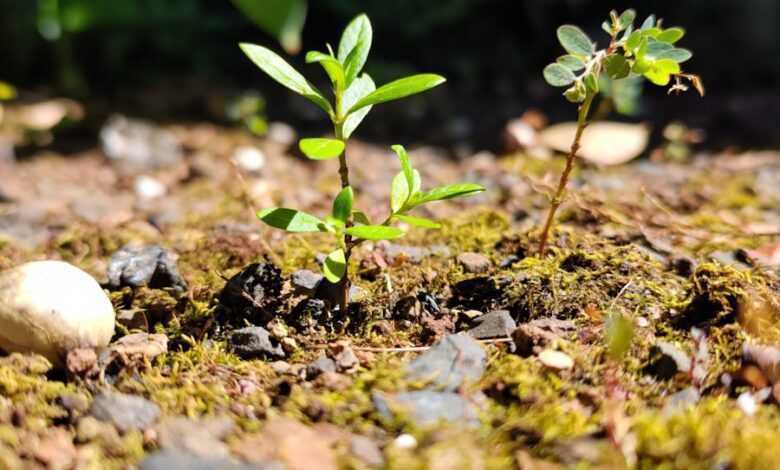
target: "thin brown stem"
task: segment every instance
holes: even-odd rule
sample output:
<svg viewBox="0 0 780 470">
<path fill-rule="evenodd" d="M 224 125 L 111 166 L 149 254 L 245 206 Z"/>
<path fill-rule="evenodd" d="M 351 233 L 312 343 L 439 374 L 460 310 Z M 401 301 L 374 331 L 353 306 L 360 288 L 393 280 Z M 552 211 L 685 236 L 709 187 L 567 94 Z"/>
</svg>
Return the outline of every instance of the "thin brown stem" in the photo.
<svg viewBox="0 0 780 470">
<path fill-rule="evenodd" d="M 590 107 L 596 94 L 589 92 L 579 108 L 576 133 L 567 158 L 565 167 L 561 175 L 557 189 L 551 201 L 551 205 L 542 232 L 538 252 L 540 257 L 545 256 L 548 237 L 553 224 L 556 212 L 562 202 L 570 174 L 574 166 L 576 159 L 576 155 L 579 149 L 581 137 L 588 122 L 587 118 L 589 113 Z"/>
</svg>

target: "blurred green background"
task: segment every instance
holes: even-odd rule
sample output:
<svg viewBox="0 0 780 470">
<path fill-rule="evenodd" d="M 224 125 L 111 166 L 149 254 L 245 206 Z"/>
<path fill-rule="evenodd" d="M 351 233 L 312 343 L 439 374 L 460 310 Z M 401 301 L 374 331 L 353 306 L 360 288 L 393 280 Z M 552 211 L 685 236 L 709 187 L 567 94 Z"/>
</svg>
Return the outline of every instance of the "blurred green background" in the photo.
<svg viewBox="0 0 780 470">
<path fill-rule="evenodd" d="M 325 42 L 336 43 L 344 24 L 359 11 L 367 12 L 374 24 L 374 46 L 366 70 L 380 83 L 409 72 L 438 72 L 448 77 L 448 85 L 433 93 L 385 108 L 366 122 L 360 133 L 363 138 L 494 148 L 500 144 L 500 133 L 506 121 L 531 108 L 539 108 L 553 120 L 571 119 L 573 111 L 557 91 L 544 85 L 540 69 L 561 52 L 553 31 L 561 23 L 576 23 L 598 40 L 606 39 L 599 26 L 611 9 L 636 8 L 641 18 L 652 12 L 666 19 L 666 25 L 683 25 L 689 32 L 680 44 L 696 53 L 686 68 L 703 76 L 709 94 L 703 101 L 693 94 L 666 98 L 664 90 L 646 88 L 640 113 L 631 119 L 653 121 L 661 125 L 675 119 L 708 130 L 710 146 L 764 147 L 780 144 L 780 42 L 777 35 L 780 13 L 777 0 L 700 0 L 680 2 L 607 2 L 583 0 L 319 0 L 295 0 L 292 17 L 274 17 L 278 4 L 289 0 L 0 0 L 0 79 L 16 85 L 22 99 L 64 95 L 81 101 L 87 106 L 87 127 L 102 122 L 109 113 L 117 112 L 163 120 L 221 120 L 219 109 L 225 98 L 256 89 L 267 102 L 266 113 L 271 120 L 284 120 L 304 131 L 326 128 L 317 109 L 266 79 L 237 48 L 238 41 L 256 42 L 278 50 L 323 49 Z M 289 59 L 316 84 L 325 86 L 325 78 L 317 66 L 305 66 L 300 52 Z"/>
</svg>

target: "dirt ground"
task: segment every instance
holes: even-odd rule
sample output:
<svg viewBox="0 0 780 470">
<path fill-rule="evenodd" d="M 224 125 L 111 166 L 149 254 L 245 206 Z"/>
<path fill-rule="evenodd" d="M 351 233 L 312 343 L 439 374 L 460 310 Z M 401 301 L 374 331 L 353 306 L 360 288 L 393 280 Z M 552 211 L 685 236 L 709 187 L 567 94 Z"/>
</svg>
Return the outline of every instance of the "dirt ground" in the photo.
<svg viewBox="0 0 780 470">
<path fill-rule="evenodd" d="M 350 272 L 357 288 L 348 313 L 335 312 L 319 292 L 304 292 L 293 274 L 304 268 L 319 273 L 317 255 L 328 252 L 328 237 L 288 234 L 261 225 L 253 210 L 278 204 L 324 215 L 338 189 L 337 162 L 308 162 L 283 138 L 259 140 L 237 130 L 193 124 L 165 126 L 180 144 L 180 156 L 161 167 L 126 167 L 97 148 L 69 155 L 40 152 L 0 167 L 0 269 L 37 259 L 62 259 L 84 269 L 108 288 L 107 268 L 112 255 L 125 245 L 161 245 L 173 255 L 187 289 L 127 286 L 109 289 L 118 318 L 115 341 L 132 334 L 131 341 L 58 371 L 39 355 L 0 356 L 0 467 L 69 469 L 190 468 L 195 457 L 207 468 L 467 468 L 779 468 L 774 445 L 780 437 L 780 387 L 773 387 L 780 353 L 774 355 L 780 304 L 780 153 L 773 151 L 694 156 L 680 164 L 643 159 L 610 168 L 580 167 L 575 174 L 546 258 L 535 256 L 536 238 L 564 159 L 536 157 L 520 152 L 497 156 L 486 152 L 456 162 L 435 148 L 412 148 L 411 158 L 429 186 L 464 180 L 485 185 L 487 192 L 461 202 L 432 204 L 427 215 L 443 222 L 441 231 L 412 230 L 396 243 L 365 243 L 355 252 Z M 390 182 L 399 167 L 390 149 L 354 140 L 347 149 L 358 206 L 374 219 L 386 215 Z M 465 376 L 452 386 L 413 373 L 411 363 L 447 344 L 450 333 L 469 332 L 479 340 L 476 364 L 449 364 Z M 260 288 L 239 308 L 222 293 L 227 281 L 252 263 L 261 263 Z M 275 352 L 241 354 L 234 332 L 248 325 L 262 326 Z M 126 406 L 133 419 L 101 415 L 94 398 L 120 392 L 114 413 Z M 634 332 L 625 354 L 610 354 L 627 335 L 614 332 L 620 325 Z M 247 147 L 263 152 L 259 160 L 236 158 Z"/>
</svg>

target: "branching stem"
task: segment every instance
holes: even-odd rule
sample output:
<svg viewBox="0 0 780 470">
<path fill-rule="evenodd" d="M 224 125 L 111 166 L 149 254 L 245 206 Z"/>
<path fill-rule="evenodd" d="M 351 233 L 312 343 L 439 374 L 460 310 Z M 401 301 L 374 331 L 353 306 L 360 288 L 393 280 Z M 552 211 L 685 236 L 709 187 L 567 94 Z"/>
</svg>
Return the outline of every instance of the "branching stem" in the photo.
<svg viewBox="0 0 780 470">
<path fill-rule="evenodd" d="M 557 189 L 551 201 L 550 209 L 543 229 L 541 235 L 538 252 L 541 258 L 545 255 L 549 233 L 553 225 L 556 212 L 562 202 L 568 182 L 570 174 L 575 164 L 576 156 L 580 146 L 580 141 L 584 130 L 588 123 L 588 117 L 591 105 L 596 93 L 592 92 L 588 92 L 585 99 L 579 108 L 576 133 L 567 158 L 565 167 L 561 175 Z"/>
</svg>

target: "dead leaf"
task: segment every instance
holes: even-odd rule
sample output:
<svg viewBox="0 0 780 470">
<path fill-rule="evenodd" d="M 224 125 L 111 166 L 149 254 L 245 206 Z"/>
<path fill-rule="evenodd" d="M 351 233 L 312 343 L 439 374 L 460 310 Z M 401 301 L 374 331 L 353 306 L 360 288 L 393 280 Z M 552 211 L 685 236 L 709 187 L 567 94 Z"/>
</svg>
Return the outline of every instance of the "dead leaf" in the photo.
<svg viewBox="0 0 780 470">
<path fill-rule="evenodd" d="M 594 122 L 587 126 L 582 136 L 578 156 L 594 164 L 607 166 L 623 164 L 637 157 L 644 151 L 648 144 L 649 134 L 649 128 L 642 124 L 630 124 L 614 122 Z M 568 153 L 576 133 L 577 126 L 576 122 L 566 122 L 550 126 L 539 133 L 539 138 L 544 145 L 562 153 Z"/>
</svg>

